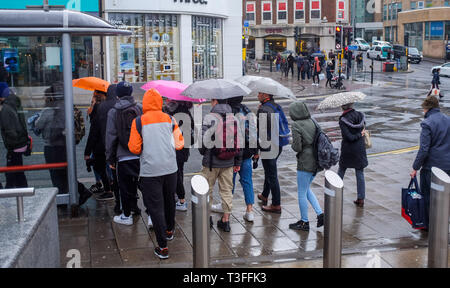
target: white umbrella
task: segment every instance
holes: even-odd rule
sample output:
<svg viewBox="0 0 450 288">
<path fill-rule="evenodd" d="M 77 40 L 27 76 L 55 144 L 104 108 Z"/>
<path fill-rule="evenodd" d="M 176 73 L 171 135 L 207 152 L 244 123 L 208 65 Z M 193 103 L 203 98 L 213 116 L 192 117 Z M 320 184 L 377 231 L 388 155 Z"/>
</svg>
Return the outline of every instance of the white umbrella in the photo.
<svg viewBox="0 0 450 288">
<path fill-rule="evenodd" d="M 237 82 L 232 80 L 216 79 L 210 79 L 196 82 L 188 86 L 181 94 L 188 97 L 195 99 L 226 99 L 241 96 L 246 96 L 251 93 L 251 90 L 245 86 Z"/>
<path fill-rule="evenodd" d="M 291 90 L 272 78 L 255 76 L 248 75 L 250 76 L 245 76 L 239 77 L 236 81 L 246 86 L 252 90 L 252 94 L 264 93 L 276 96 L 288 98 L 295 100 L 297 99 L 294 94 Z"/>
<path fill-rule="evenodd" d="M 336 108 L 340 107 L 347 104 L 358 102 L 362 101 L 366 96 L 367 95 L 361 92 L 344 92 L 342 93 L 334 94 L 330 96 L 329 96 L 320 103 L 317 109 L 320 110 Z"/>
</svg>

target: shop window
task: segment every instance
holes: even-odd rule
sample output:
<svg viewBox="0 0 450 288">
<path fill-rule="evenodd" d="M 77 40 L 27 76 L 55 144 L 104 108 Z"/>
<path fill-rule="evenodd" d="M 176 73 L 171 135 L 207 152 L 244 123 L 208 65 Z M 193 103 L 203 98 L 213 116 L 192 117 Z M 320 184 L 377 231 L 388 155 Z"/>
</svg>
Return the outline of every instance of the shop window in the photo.
<svg viewBox="0 0 450 288">
<path fill-rule="evenodd" d="M 303 22 L 304 20 L 305 3 L 304 0 L 300 0 L 300 1 L 297 0 L 295 3 L 295 21 Z"/>
<path fill-rule="evenodd" d="M 255 10 L 256 6 L 255 2 L 248 2 L 246 5 L 246 20 L 250 22 L 248 23 L 254 24 L 255 22 Z"/>
<path fill-rule="evenodd" d="M 417 2 L 413 1 L 412 3 L 411 1 L 410 8 L 411 10 L 415 10 L 417 6 Z"/>
<path fill-rule="evenodd" d="M 278 17 L 277 19 L 277 23 L 286 23 L 287 21 L 287 2 L 284 0 L 282 1 L 278 1 L 277 6 L 278 4 L 278 9 L 277 13 Z"/>
<path fill-rule="evenodd" d="M 433 22 L 425 22 L 425 40 L 443 40 L 444 34 L 444 22 L 440 21 L 435 21 Z"/>
<path fill-rule="evenodd" d="M 146 82 L 154 80 L 173 80 L 180 81 L 180 64 L 179 57 L 180 51 L 178 19 L 178 15 L 160 14 L 139 14 L 109 13 L 109 21 L 118 28 L 130 30 L 133 34 L 130 36 L 110 37 L 110 73 L 111 81 L 115 83 L 124 80 L 131 82 Z"/>
<path fill-rule="evenodd" d="M 192 18 L 193 67 L 193 76 L 194 80 L 202 80 L 214 78 L 223 78 L 223 57 L 222 52 L 223 46 L 222 35 L 222 20 L 218 18 L 194 16 Z"/>
<path fill-rule="evenodd" d="M 383 20 L 385 20 L 386 22 L 387 18 L 387 5 L 384 5 L 383 10 Z"/>
<path fill-rule="evenodd" d="M 272 2 L 267 1 L 263 1 L 265 2 L 262 2 L 262 13 L 263 17 L 262 22 L 265 23 L 272 23 Z"/>
<path fill-rule="evenodd" d="M 319 0 L 311 0 L 310 7 L 311 7 L 310 12 L 310 19 L 313 20 L 320 20 L 321 18 L 321 1 Z"/>
<path fill-rule="evenodd" d="M 344 20 L 345 18 L 345 2 L 343 1 L 338 0 L 337 3 L 337 8 L 338 6 L 337 13 L 337 19 L 340 20 Z"/>
</svg>

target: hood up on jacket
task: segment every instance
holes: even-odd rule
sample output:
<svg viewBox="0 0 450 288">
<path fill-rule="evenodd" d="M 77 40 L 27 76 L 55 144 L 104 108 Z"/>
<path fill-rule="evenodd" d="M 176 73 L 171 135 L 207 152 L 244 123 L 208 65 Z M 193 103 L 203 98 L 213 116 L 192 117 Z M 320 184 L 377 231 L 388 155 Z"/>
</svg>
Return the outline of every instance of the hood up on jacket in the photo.
<svg viewBox="0 0 450 288">
<path fill-rule="evenodd" d="M 20 98 L 15 95 L 11 90 L 10 93 L 8 97 L 4 100 L 4 104 L 6 104 L 12 107 L 17 111 L 21 106 L 21 102 Z"/>
<path fill-rule="evenodd" d="M 115 103 L 114 108 L 118 110 L 122 110 L 127 108 L 133 105 L 135 105 L 135 100 L 133 96 L 125 96 L 123 97 L 122 97 Z"/>
<path fill-rule="evenodd" d="M 155 89 L 152 88 L 145 93 L 143 99 L 143 112 L 144 114 L 151 111 L 162 111 L 163 105 L 163 101 L 162 97 L 159 92 Z"/>
<path fill-rule="evenodd" d="M 290 116 L 293 121 L 303 120 L 311 118 L 310 112 L 309 111 L 305 103 L 301 101 L 299 101 L 292 103 L 289 107 L 289 112 Z"/>
<path fill-rule="evenodd" d="M 117 84 L 110 84 L 107 90 L 107 93 L 106 100 L 113 100 L 117 99 L 116 89 L 117 85 Z"/>
<path fill-rule="evenodd" d="M 365 125 L 365 115 L 362 113 L 355 110 L 352 110 L 348 112 L 341 116 L 340 120 L 345 124 L 351 128 L 359 129 L 364 127 Z"/>
</svg>

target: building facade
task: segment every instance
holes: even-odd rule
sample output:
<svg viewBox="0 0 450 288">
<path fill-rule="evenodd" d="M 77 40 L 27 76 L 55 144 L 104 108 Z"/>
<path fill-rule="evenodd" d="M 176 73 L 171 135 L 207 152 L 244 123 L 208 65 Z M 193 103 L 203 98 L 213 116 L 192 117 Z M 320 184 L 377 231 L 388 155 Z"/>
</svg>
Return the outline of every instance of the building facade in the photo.
<svg viewBox="0 0 450 288">
<path fill-rule="evenodd" d="M 376 40 L 380 40 L 383 36 L 383 27 L 382 16 L 381 1 L 365 0 L 352 0 L 351 3 L 352 8 L 351 12 L 354 25 L 353 25 L 356 29 L 355 38 L 362 38 L 369 42 Z"/>
<path fill-rule="evenodd" d="M 176 80 L 187 84 L 195 81 L 213 78 L 221 78 L 234 79 L 242 74 L 242 9 L 241 0 L 192 0 L 188 1 L 174 0 L 159 1 L 125 0 L 105 0 L 105 19 L 117 27 L 133 31 L 132 35 L 128 37 L 110 37 L 106 41 L 107 80 L 114 83 L 124 79 L 131 82 L 145 82 L 153 80 Z"/>
<path fill-rule="evenodd" d="M 413 1 L 409 0 L 396 1 L 384 0 L 383 5 L 383 15 L 384 37 L 387 41 L 417 48 L 422 51 L 424 56 L 434 58 L 444 58 L 446 54 L 446 46 L 450 33 L 450 1 L 446 0 Z"/>
<path fill-rule="evenodd" d="M 337 22 L 344 26 L 348 26 L 350 22 L 350 0 L 243 0 L 243 22 L 249 24 L 248 35 L 248 47 L 249 51 L 254 50 L 255 58 L 262 59 L 286 50 L 303 53 L 311 53 L 319 50 L 324 51 L 335 50 L 335 27 Z M 296 41 L 295 34 L 296 28 L 298 32 L 298 42 Z"/>
</svg>

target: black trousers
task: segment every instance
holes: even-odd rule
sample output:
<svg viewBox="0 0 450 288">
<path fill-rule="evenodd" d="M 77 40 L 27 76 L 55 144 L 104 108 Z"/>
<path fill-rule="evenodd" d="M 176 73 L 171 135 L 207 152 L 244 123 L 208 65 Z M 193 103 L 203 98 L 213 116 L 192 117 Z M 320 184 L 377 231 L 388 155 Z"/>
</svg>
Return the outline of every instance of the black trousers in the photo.
<svg viewBox="0 0 450 288">
<path fill-rule="evenodd" d="M 332 83 L 331 85 L 332 78 L 327 78 L 326 84 L 325 87 L 329 86 L 328 85 L 328 83 L 331 89 L 332 87 Z"/>
<path fill-rule="evenodd" d="M 294 66 L 293 65 L 289 65 L 288 67 L 287 76 L 288 76 L 290 70 L 292 73 L 292 77 L 294 77 Z"/>
<path fill-rule="evenodd" d="M 178 170 L 177 173 L 177 185 L 176 192 L 178 199 L 185 199 L 184 177 L 184 166 L 185 162 L 182 160 L 177 159 Z"/>
<path fill-rule="evenodd" d="M 430 203 L 431 183 L 432 173 L 430 169 L 421 169 L 420 172 L 420 187 L 421 193 L 424 197 L 425 203 L 425 224 L 428 229 L 429 227 L 429 217 Z M 445 171 L 450 177 L 450 169 L 449 171 Z"/>
<path fill-rule="evenodd" d="M 138 197 L 137 192 L 140 166 L 140 162 L 137 158 L 136 160 L 132 160 L 120 162 L 117 165 L 117 171 L 116 171 L 120 194 L 120 199 L 122 206 L 123 213 L 126 217 L 130 216 L 132 210 L 137 210 L 137 201 Z"/>
<path fill-rule="evenodd" d="M 320 83 L 319 73 L 318 72 L 314 72 L 313 77 L 313 83 L 315 83 L 315 79 L 317 78 L 317 84 L 321 84 Z"/>
<path fill-rule="evenodd" d="M 5 172 L 6 182 L 6 189 L 11 188 L 24 188 L 28 187 L 28 185 L 26 177 L 24 172 L 7 172 L 6 174 Z M 7 154 L 7 167 L 14 166 L 23 166 L 23 153 L 17 153 L 12 151 L 8 151 Z"/>
<path fill-rule="evenodd" d="M 103 185 L 104 189 L 107 193 L 111 191 L 111 185 L 109 177 L 107 176 L 106 169 L 106 158 L 105 153 L 94 153 L 94 167 L 95 172 L 99 174 L 102 180 Z"/>
<path fill-rule="evenodd" d="M 280 205 L 281 197 L 281 193 L 278 178 L 277 161 L 279 157 L 282 152 L 282 147 L 279 147 L 279 153 L 275 159 L 262 159 L 262 163 L 263 165 L 265 178 L 264 181 L 264 186 L 262 194 L 264 197 L 268 198 L 269 194 L 272 194 L 272 205 L 276 206 Z"/>
<path fill-rule="evenodd" d="M 47 164 L 53 163 L 57 163 L 66 162 L 67 160 L 66 150 L 65 146 L 44 146 L 44 154 L 45 160 Z M 68 182 L 67 169 L 65 168 L 63 169 L 50 169 L 49 171 L 51 179 L 53 186 L 58 188 L 60 194 L 68 194 Z M 79 191 L 80 193 L 83 191 Z"/>
<path fill-rule="evenodd" d="M 167 246 L 166 231 L 172 231 L 175 227 L 175 197 L 177 181 L 177 172 L 167 175 L 155 177 L 142 177 L 140 178 L 144 204 L 151 217 L 153 224 L 153 226 L 157 241 L 160 248 L 166 248 Z"/>
</svg>

